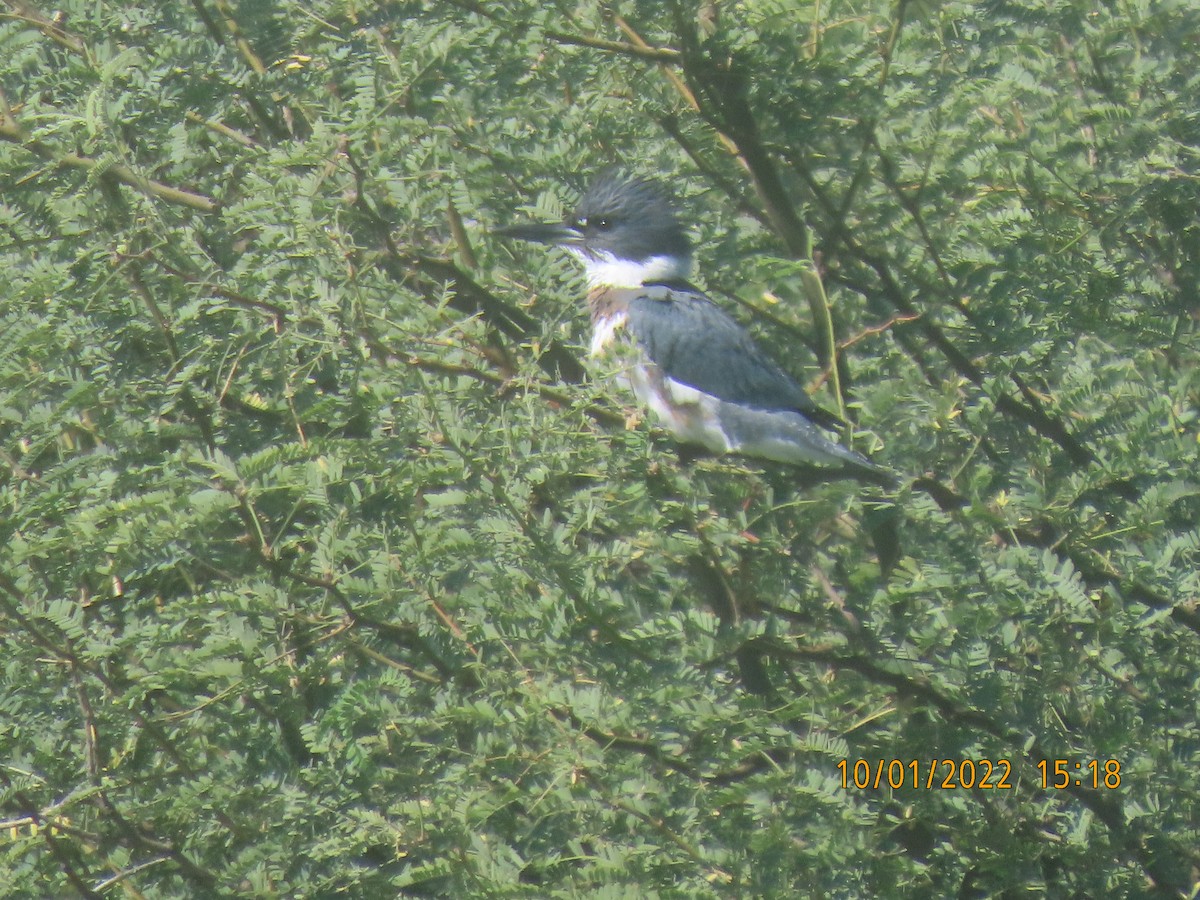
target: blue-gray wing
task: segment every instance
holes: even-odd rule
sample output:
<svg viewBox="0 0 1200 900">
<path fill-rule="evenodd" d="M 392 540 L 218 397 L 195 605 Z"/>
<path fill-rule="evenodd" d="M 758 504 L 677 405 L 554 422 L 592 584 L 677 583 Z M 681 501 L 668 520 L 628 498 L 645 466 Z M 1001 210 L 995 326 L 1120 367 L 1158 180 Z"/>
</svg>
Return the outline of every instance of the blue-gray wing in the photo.
<svg viewBox="0 0 1200 900">
<path fill-rule="evenodd" d="M 828 428 L 837 428 L 842 424 L 837 417 L 818 407 L 801 387 L 763 353 L 740 325 L 696 289 L 688 285 L 661 284 L 630 290 L 626 327 L 646 355 L 670 378 L 727 402 L 756 409 L 798 411 L 814 422 Z"/>
</svg>

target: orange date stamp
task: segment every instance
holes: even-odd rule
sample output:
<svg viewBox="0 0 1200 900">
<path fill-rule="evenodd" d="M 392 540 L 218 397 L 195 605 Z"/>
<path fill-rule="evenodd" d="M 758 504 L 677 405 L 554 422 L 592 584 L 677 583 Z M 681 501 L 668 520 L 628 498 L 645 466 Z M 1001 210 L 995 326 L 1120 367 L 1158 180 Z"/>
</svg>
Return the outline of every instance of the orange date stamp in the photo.
<svg viewBox="0 0 1200 900">
<path fill-rule="evenodd" d="M 880 758 L 873 760 L 860 759 L 853 761 L 844 758 L 836 764 L 841 780 L 841 788 L 874 789 L 886 788 L 899 789 L 907 786 L 918 789 L 997 789 L 1004 790 L 1013 788 L 1013 766 L 1010 760 L 932 758 L 927 760 L 911 759 L 905 760 Z"/>
<path fill-rule="evenodd" d="M 942 758 L 918 759 L 840 759 L 836 765 L 843 789 L 900 789 L 906 787 L 929 790 L 978 789 L 1008 790 L 1014 788 L 1014 768 L 1010 759 L 960 759 Z M 1118 789 L 1122 782 L 1121 763 L 1116 759 L 1076 761 L 1054 759 L 1038 761 L 1035 765 L 1038 775 L 1037 781 L 1043 790 L 1060 790 L 1068 788 Z"/>
</svg>

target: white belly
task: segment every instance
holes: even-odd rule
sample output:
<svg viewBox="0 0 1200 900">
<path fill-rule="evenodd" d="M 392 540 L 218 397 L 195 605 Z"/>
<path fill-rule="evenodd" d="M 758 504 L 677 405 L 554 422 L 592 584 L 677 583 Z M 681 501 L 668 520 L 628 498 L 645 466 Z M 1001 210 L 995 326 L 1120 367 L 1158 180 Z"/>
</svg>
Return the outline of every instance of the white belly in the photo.
<svg viewBox="0 0 1200 900">
<path fill-rule="evenodd" d="M 627 373 L 628 382 L 636 397 L 652 410 L 663 426 L 682 442 L 701 445 L 714 452 L 723 453 L 735 449 L 720 424 L 719 411 L 722 402 L 709 395 L 667 377 L 653 364 L 631 366 Z"/>
</svg>

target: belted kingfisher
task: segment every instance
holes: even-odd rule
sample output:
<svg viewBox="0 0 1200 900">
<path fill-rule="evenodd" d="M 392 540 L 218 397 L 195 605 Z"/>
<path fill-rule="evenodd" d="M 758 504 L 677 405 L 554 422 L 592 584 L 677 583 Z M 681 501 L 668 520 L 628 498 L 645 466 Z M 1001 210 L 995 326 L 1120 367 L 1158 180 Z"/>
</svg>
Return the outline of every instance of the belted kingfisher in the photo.
<svg viewBox="0 0 1200 900">
<path fill-rule="evenodd" d="M 871 481 L 892 482 L 892 473 L 824 436 L 819 427 L 834 429 L 845 423 L 819 407 L 797 383 L 766 356 L 737 322 L 686 280 L 692 269 L 692 245 L 658 183 L 609 169 L 593 182 L 565 223 L 526 224 L 499 229 L 496 234 L 565 247 L 584 263 L 588 284 L 587 301 L 592 321 L 591 355 L 600 356 L 619 343 L 633 348 L 622 379 L 680 442 L 699 445 L 717 453 L 732 453 L 792 464 L 814 463 L 847 467 Z"/>
</svg>

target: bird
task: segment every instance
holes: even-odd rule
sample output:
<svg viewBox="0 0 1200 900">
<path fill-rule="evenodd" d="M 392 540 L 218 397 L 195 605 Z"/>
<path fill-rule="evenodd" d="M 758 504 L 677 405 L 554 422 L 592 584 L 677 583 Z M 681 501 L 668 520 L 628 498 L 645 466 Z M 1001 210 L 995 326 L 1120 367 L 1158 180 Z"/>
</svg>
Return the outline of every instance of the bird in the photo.
<svg viewBox="0 0 1200 900">
<path fill-rule="evenodd" d="M 563 247 L 582 262 L 588 286 L 586 300 L 591 320 L 590 356 L 617 354 L 624 365 L 618 377 L 679 442 L 711 451 L 796 465 L 834 466 L 870 482 L 892 483 L 893 473 L 822 433 L 845 426 L 841 419 L 818 406 L 791 376 L 770 358 L 735 319 L 688 281 L 693 267 L 693 245 L 660 181 L 610 168 L 594 178 L 572 213 L 561 223 L 526 223 L 495 229 L 498 236 Z"/>
</svg>

